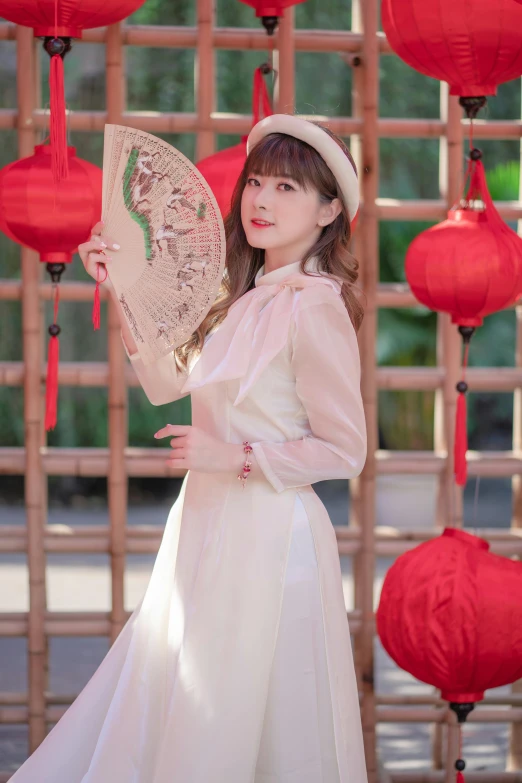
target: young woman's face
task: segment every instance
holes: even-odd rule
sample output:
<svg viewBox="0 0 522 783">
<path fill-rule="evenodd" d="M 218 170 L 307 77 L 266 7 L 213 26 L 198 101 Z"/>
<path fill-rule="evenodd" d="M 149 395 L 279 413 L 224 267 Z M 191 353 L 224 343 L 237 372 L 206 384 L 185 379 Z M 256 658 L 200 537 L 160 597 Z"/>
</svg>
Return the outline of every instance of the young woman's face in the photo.
<svg viewBox="0 0 522 783">
<path fill-rule="evenodd" d="M 291 178 L 249 174 L 242 196 L 241 209 L 241 219 L 248 243 L 253 247 L 268 250 L 273 250 L 286 248 L 290 254 L 294 251 L 298 255 L 314 244 L 324 225 L 330 222 L 326 217 L 329 205 L 321 204 L 317 190 L 310 188 L 306 191 Z"/>
</svg>

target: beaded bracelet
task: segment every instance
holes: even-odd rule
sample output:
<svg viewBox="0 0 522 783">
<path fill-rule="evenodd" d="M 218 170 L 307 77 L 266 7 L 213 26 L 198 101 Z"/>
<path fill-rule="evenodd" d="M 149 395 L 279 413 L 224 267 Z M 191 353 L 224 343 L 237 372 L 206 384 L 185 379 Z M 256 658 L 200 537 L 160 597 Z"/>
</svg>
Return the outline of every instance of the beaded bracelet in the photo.
<svg viewBox="0 0 522 783">
<path fill-rule="evenodd" d="M 249 455 L 252 451 L 252 448 L 248 441 L 243 442 L 244 451 L 247 455 L 245 462 L 243 466 L 243 470 L 242 474 L 238 474 L 237 478 L 242 482 L 243 489 L 244 489 L 246 481 L 249 475 L 251 468 L 252 463 L 249 459 Z"/>
</svg>

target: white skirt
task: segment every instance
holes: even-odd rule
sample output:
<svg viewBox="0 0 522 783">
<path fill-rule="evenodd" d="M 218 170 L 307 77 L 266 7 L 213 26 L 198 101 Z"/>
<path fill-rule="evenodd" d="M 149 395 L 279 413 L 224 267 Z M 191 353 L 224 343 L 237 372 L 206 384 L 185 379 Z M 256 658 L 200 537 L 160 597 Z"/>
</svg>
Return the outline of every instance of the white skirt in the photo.
<svg viewBox="0 0 522 783">
<path fill-rule="evenodd" d="M 169 781 L 180 783 L 340 783 L 340 776 L 336 760 L 332 695 L 329 690 L 319 576 L 311 525 L 299 493 L 293 501 L 291 544 L 283 583 L 281 615 L 269 674 L 265 705 L 244 704 L 245 715 L 259 713 L 260 742 L 253 752 L 252 774 L 226 773 L 225 764 L 236 763 L 232 756 L 215 757 L 221 765 L 211 774 L 186 776 L 176 765 L 196 766 L 200 759 L 191 748 L 172 765 L 169 758 L 159 758 L 158 746 L 166 753 L 177 738 L 171 724 L 163 718 L 163 705 L 157 707 L 159 688 L 172 688 L 169 678 L 174 670 L 170 662 L 170 648 L 160 640 L 152 646 L 150 657 L 142 661 L 146 639 L 139 635 L 163 630 L 163 612 L 180 613 L 180 606 L 171 599 L 175 593 L 170 563 L 176 560 L 180 499 L 173 507 L 147 592 L 87 685 L 47 737 L 13 776 L 13 783 L 145 783 Z M 339 763 L 351 764 L 364 757 L 357 755 L 362 743 L 354 674 L 349 652 L 332 647 L 339 671 L 346 662 L 346 670 L 338 693 L 333 694 L 350 717 L 351 723 L 345 718 L 357 754 L 345 743 L 338 751 Z M 335 541 L 331 540 L 327 576 L 333 579 L 338 555 Z M 341 595 L 337 609 L 332 601 L 329 605 L 341 623 L 346 619 Z M 228 740 L 231 754 L 234 740 L 239 741 L 238 754 L 246 755 L 239 735 Z M 146 745 L 141 756 L 133 752 L 140 741 Z M 354 774 L 353 783 L 364 783 L 363 772 Z M 196 746 L 209 770 L 204 747 Z M 230 698 L 240 699 L 242 694 L 230 693 Z M 153 615 L 158 601 L 160 617 Z M 246 771 L 249 749 L 243 767 Z"/>
<path fill-rule="evenodd" d="M 336 758 L 331 697 L 329 688 L 317 562 L 310 524 L 301 498 L 297 494 L 293 522 L 291 543 L 285 581 L 281 616 L 270 682 L 254 783 L 339 783 L 339 773 Z"/>
</svg>

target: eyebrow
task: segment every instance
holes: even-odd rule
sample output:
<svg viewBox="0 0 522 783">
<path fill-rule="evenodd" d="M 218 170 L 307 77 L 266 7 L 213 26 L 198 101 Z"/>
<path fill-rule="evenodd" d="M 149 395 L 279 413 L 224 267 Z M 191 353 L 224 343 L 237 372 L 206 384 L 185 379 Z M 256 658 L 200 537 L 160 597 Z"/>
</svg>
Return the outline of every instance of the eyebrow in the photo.
<svg viewBox="0 0 522 783">
<path fill-rule="evenodd" d="M 281 178 L 290 179 L 295 182 L 298 183 L 297 179 L 296 179 L 289 173 L 282 173 L 271 175 L 265 175 L 260 172 L 251 171 L 249 175 L 254 177 L 257 176 L 271 176 L 275 178 Z"/>
</svg>

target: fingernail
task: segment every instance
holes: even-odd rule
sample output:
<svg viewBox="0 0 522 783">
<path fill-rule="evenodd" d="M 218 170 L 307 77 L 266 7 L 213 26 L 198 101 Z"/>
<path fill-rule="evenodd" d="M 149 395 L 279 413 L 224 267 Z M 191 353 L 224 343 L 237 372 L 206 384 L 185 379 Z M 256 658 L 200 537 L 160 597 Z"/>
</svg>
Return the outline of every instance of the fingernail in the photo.
<svg viewBox="0 0 522 783">
<path fill-rule="evenodd" d="M 156 433 L 155 432 L 154 437 L 157 438 L 158 433 Z"/>
<path fill-rule="evenodd" d="M 108 246 L 103 242 L 100 243 L 100 246 L 104 248 Z"/>
<path fill-rule="evenodd" d="M 113 248 L 117 250 L 120 249 L 120 245 L 115 243 L 113 244 Z"/>
</svg>

